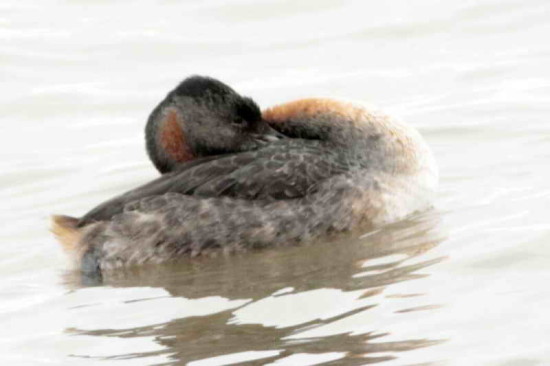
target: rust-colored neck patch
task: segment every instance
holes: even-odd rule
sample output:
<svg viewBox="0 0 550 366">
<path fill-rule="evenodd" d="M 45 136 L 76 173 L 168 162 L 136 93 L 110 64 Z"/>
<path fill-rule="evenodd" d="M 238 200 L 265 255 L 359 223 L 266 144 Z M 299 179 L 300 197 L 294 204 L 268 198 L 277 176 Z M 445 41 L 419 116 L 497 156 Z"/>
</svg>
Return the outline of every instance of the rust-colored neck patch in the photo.
<svg viewBox="0 0 550 366">
<path fill-rule="evenodd" d="M 160 129 L 158 133 L 159 139 L 160 150 L 166 154 L 168 158 L 176 162 L 185 162 L 191 160 L 195 157 L 188 144 L 181 126 L 183 122 L 180 115 L 175 109 L 172 108 L 166 111 L 164 119 L 160 122 Z"/>
<path fill-rule="evenodd" d="M 316 98 L 310 98 L 308 99 L 302 99 L 282 104 L 268 109 L 263 112 L 263 118 L 270 123 L 283 123 L 293 118 L 300 117 L 308 119 L 312 119 L 319 115 L 332 115 L 336 118 L 340 116 L 346 117 L 349 114 L 355 112 L 348 103 L 328 99 Z"/>
</svg>

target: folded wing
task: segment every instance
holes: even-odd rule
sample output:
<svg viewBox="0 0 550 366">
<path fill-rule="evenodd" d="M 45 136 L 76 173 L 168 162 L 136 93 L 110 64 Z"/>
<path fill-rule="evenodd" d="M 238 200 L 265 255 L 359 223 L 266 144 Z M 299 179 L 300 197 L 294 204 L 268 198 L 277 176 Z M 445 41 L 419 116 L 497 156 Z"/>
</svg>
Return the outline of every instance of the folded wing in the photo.
<svg viewBox="0 0 550 366">
<path fill-rule="evenodd" d="M 287 140 L 272 144 L 259 150 L 206 158 L 183 165 L 175 171 L 165 175 L 147 184 L 108 201 L 93 209 L 80 220 L 79 225 L 82 226 L 92 222 L 106 220 L 123 211 L 128 204 L 148 197 L 162 195 L 166 193 L 176 193 L 201 197 L 230 197 L 249 200 L 276 200 L 301 198 L 315 191 L 319 184 L 332 177 L 349 171 L 352 167 L 347 163 L 347 159 L 336 151 L 327 147 L 322 142 L 303 140 Z"/>
</svg>

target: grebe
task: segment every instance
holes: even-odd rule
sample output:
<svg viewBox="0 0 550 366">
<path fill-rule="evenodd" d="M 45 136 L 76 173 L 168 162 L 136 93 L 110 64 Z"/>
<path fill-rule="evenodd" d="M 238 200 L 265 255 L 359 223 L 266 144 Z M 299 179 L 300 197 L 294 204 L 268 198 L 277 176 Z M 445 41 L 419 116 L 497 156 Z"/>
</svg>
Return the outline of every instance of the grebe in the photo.
<svg viewBox="0 0 550 366">
<path fill-rule="evenodd" d="M 79 268 L 86 272 L 104 271 L 129 265 L 162 262 L 180 258 L 241 251 L 254 248 L 290 245 L 325 238 L 341 232 L 364 230 L 401 219 L 414 212 L 429 207 L 438 182 L 437 168 L 429 148 L 416 130 L 385 115 L 352 103 L 327 99 L 304 99 L 269 108 L 262 115 L 256 104 L 215 79 L 195 76 L 182 81 L 152 112 L 146 127 L 147 150 L 154 164 L 163 175 L 149 183 L 99 205 L 80 219 L 54 215 L 52 230 Z"/>
</svg>

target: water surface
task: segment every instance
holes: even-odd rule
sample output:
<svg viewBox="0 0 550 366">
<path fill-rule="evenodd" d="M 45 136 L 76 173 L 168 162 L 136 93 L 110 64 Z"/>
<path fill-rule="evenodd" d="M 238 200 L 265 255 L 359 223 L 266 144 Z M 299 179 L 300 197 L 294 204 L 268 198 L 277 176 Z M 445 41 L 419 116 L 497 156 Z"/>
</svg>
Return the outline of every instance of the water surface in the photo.
<svg viewBox="0 0 550 366">
<path fill-rule="evenodd" d="M 550 364 L 550 292 L 550 225 L 547 218 L 550 201 L 550 43 L 550 4 L 544 0 L 443 2 L 434 0 L 378 2 L 328 0 L 316 1 L 157 1 L 3 1 L 0 5 L 1 122 L 0 127 L 0 220 L 0 361 L 12 365 L 71 364 L 161 365 L 186 364 L 194 366 L 239 364 L 248 365 L 462 365 L 529 366 Z M 330 96 L 370 102 L 418 127 L 433 149 L 441 169 L 441 190 L 433 210 L 361 236 L 328 243 L 171 265 L 139 268 L 107 276 L 102 283 L 70 272 L 59 247 L 47 230 L 50 213 L 82 214 L 97 203 L 157 176 L 144 151 L 143 128 L 149 112 L 180 79 L 196 72 L 220 78 L 265 107 L 301 97 Z"/>
</svg>

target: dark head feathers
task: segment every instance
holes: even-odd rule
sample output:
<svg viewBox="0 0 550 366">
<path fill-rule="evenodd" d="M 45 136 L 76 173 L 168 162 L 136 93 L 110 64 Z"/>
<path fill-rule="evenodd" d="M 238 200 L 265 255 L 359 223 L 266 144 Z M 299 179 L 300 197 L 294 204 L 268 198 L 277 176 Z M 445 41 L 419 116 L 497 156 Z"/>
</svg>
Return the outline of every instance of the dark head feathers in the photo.
<svg viewBox="0 0 550 366">
<path fill-rule="evenodd" d="M 217 96 L 237 96 L 238 94 L 229 86 L 213 78 L 205 76 L 194 75 L 185 79 L 173 90 L 172 94 L 179 96 L 186 96 L 194 98 L 203 98 L 208 95 Z"/>
<path fill-rule="evenodd" d="M 259 121 L 262 117 L 260 109 L 256 103 L 251 99 L 247 97 L 241 97 L 239 101 L 236 105 L 236 114 L 245 120 L 250 121 Z"/>
<path fill-rule="evenodd" d="M 223 103 L 234 108 L 234 113 L 243 119 L 249 121 L 256 121 L 261 119 L 261 111 L 257 104 L 250 98 L 241 96 L 229 86 L 218 80 L 207 76 L 193 75 L 183 80 L 171 93 L 173 97 L 189 97 L 200 103 Z"/>
</svg>

